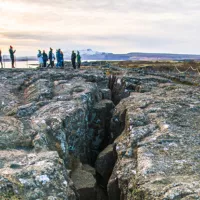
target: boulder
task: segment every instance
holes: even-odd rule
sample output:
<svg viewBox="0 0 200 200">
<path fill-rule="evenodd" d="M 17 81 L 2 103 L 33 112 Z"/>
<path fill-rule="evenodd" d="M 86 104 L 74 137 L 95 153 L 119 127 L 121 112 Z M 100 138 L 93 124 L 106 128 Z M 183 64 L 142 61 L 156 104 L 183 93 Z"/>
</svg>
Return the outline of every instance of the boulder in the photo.
<svg viewBox="0 0 200 200">
<path fill-rule="evenodd" d="M 113 145 L 109 145 L 99 154 L 95 163 L 95 168 L 98 173 L 102 176 L 104 184 L 107 185 L 107 183 L 109 179 L 111 174 L 112 174 L 113 168 L 115 164 L 117 157 L 116 159 L 116 155 L 113 150 Z"/>
<path fill-rule="evenodd" d="M 13 117 L 8 117 L 4 116 L 6 117 L 0 117 L 0 149 L 9 149 L 20 148 L 24 147 L 31 148 L 32 146 L 32 139 L 35 137 L 36 133 L 35 131 L 31 129 L 29 122 L 24 122 L 17 119 Z"/>
<path fill-rule="evenodd" d="M 87 164 L 83 164 L 82 166 L 82 170 L 83 170 L 90 173 L 95 177 L 96 173 L 95 169 L 89 165 Z"/>
<path fill-rule="evenodd" d="M 20 150 L 9 150 L 5 151 L 0 151 L 0 196 L 2 200 L 11 199 L 22 199 L 27 200 L 44 199 L 73 200 L 77 200 L 78 196 L 72 183 L 68 176 L 66 169 L 65 170 L 63 162 L 58 156 L 57 152 L 53 152 L 49 151 L 36 154 L 34 153 L 30 153 Z"/>
<path fill-rule="evenodd" d="M 74 184 L 76 189 L 80 196 L 80 200 L 92 200 L 96 199 L 96 191 L 95 189 L 96 185 L 96 181 L 94 177 L 91 173 L 80 168 L 77 168 L 77 169 L 73 171 L 71 178 Z"/>
</svg>

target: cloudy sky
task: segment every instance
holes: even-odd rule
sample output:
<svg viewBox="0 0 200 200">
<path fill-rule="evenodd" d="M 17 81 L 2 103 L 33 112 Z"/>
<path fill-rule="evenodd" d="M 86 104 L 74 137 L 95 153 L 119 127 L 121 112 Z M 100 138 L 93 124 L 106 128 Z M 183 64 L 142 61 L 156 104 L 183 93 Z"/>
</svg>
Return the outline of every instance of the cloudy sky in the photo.
<svg viewBox="0 0 200 200">
<path fill-rule="evenodd" d="M 200 28 L 199 24 L 200 14 L 200 0 L 192 0 L 188 1 L 184 0 L 0 0 L 0 47 L 5 55 L 11 43 L 17 50 L 17 55 L 34 55 L 38 49 L 47 49 L 52 46 L 55 49 L 59 47 L 65 50 L 91 48 L 98 51 L 102 51 L 118 53 L 135 52 L 156 52 L 187 53 L 200 54 Z"/>
</svg>

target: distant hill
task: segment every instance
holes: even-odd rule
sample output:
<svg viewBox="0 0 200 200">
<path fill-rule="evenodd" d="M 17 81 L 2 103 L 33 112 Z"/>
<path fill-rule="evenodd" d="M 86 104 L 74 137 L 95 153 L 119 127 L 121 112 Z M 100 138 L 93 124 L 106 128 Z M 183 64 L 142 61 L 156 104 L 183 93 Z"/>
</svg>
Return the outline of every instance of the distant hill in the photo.
<svg viewBox="0 0 200 200">
<path fill-rule="evenodd" d="M 124 54 L 118 54 L 102 52 L 94 51 L 92 49 L 89 49 L 85 50 L 80 50 L 80 55 L 81 53 L 82 60 L 123 60 L 121 61 L 128 60 L 145 60 L 149 61 L 158 60 L 172 60 L 176 61 L 181 60 L 200 60 L 200 55 L 184 54 L 178 54 L 160 53 L 138 53 L 136 52 Z M 70 59 L 71 52 L 65 51 L 65 59 L 71 60 Z"/>
<path fill-rule="evenodd" d="M 19 61 L 28 61 L 26 60 L 30 61 L 34 61 L 38 59 L 37 58 L 36 56 L 22 56 L 20 57 L 16 57 L 16 60 Z M 8 55 L 3 55 L 3 60 L 6 61 L 10 61 L 10 56 Z"/>
<path fill-rule="evenodd" d="M 124 54 L 118 54 L 103 52 L 94 51 L 91 49 L 85 49 L 87 50 L 82 49 L 84 50 L 79 50 L 80 54 L 81 54 L 82 60 L 116 60 L 120 61 L 131 60 L 144 60 L 148 61 L 161 60 L 171 60 L 175 61 L 184 60 L 200 60 L 200 55 L 184 54 L 179 54 L 159 53 L 142 53 L 136 52 Z M 20 61 L 33 60 L 37 60 L 36 56 L 31 56 L 27 57 L 23 56 L 24 57 L 17 57 L 17 60 Z M 71 51 L 65 50 L 63 51 L 65 60 L 70 60 L 71 58 Z M 9 56 L 5 54 L 4 59 L 6 61 L 10 60 Z"/>
</svg>

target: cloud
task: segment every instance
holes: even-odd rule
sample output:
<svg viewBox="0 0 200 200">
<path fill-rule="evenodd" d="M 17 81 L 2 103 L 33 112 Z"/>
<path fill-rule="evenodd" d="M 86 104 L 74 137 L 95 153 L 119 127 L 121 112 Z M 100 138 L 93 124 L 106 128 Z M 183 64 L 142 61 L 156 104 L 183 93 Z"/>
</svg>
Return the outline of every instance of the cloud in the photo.
<svg viewBox="0 0 200 200">
<path fill-rule="evenodd" d="M 198 41 L 200 43 L 199 34 L 200 28 L 197 26 L 200 15 L 199 11 L 200 7 L 200 2 L 196 0 L 187 1 L 183 0 L 103 0 L 56 0 L 52 1 L 46 0 L 1 0 L 0 5 L 1 18 L 0 19 L 0 26 L 1 44 L 3 48 L 7 49 L 6 45 L 15 44 L 22 52 L 26 52 L 26 46 L 34 52 L 37 46 L 45 47 L 49 47 L 50 44 L 64 48 L 94 48 L 98 50 L 103 50 L 119 52 L 128 51 L 172 52 L 177 53 L 181 52 L 186 53 L 198 53 L 199 49 Z"/>
</svg>

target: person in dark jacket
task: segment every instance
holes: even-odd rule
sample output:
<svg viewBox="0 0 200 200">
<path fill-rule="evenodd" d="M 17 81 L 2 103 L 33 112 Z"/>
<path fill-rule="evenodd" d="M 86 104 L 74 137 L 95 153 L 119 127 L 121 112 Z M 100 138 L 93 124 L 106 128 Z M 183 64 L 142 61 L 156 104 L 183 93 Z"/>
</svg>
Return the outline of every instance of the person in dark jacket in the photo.
<svg viewBox="0 0 200 200">
<path fill-rule="evenodd" d="M 56 68 L 60 67 L 59 66 L 59 50 L 57 48 L 56 53 L 56 59 L 57 61 Z"/>
<path fill-rule="evenodd" d="M 54 66 L 55 56 L 53 52 L 53 50 L 54 49 L 50 48 L 49 55 L 50 64 L 49 64 L 53 69 Z"/>
<path fill-rule="evenodd" d="M 64 55 L 62 51 L 60 49 L 60 59 L 61 67 L 64 68 Z"/>
<path fill-rule="evenodd" d="M 3 68 L 2 58 L 2 54 L 0 49 L 0 58 L 1 68 Z"/>
<path fill-rule="evenodd" d="M 72 51 L 71 60 L 73 68 L 76 69 L 76 55 L 74 51 Z"/>
<path fill-rule="evenodd" d="M 77 51 L 77 68 L 80 69 L 81 63 L 81 57 L 79 51 Z"/>
<path fill-rule="evenodd" d="M 43 61 L 43 67 L 47 67 L 46 66 L 48 60 L 48 56 L 45 52 L 45 50 L 43 50 L 43 55 L 42 53 Z"/>
<path fill-rule="evenodd" d="M 15 58 L 14 60 L 14 55 L 16 51 L 15 49 L 14 51 L 12 46 L 11 45 L 9 50 L 11 62 L 12 68 L 16 68 L 14 66 Z"/>
</svg>

